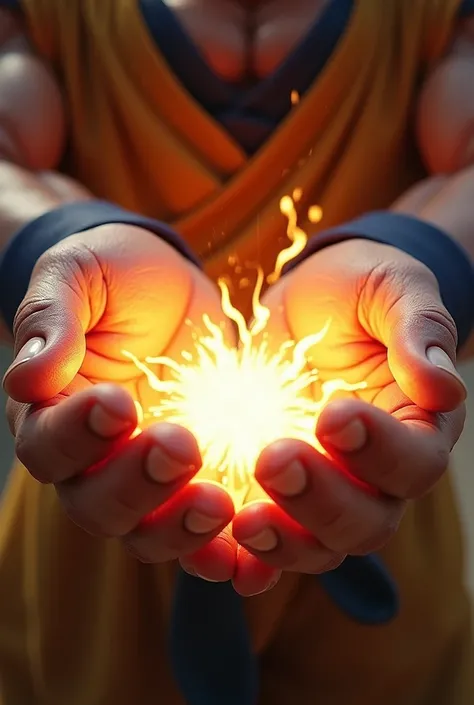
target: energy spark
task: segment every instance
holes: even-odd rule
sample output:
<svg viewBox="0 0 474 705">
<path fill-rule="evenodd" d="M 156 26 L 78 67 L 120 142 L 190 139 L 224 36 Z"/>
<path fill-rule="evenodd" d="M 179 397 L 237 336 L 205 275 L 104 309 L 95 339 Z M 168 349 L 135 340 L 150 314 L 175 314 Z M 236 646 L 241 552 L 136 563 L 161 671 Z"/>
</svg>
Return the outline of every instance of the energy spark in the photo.
<svg viewBox="0 0 474 705">
<path fill-rule="evenodd" d="M 232 304 L 228 285 L 223 279 L 219 280 L 223 313 L 237 325 L 239 347 L 229 346 L 221 327 L 204 315 L 204 332 L 194 336 L 194 350 L 183 351 L 181 361 L 163 357 L 149 357 L 143 362 L 127 351 L 123 352 L 146 377 L 150 386 L 157 394 L 157 403 L 144 410 L 140 409 L 141 419 L 166 421 L 183 426 L 193 433 L 198 443 L 203 461 L 203 477 L 222 482 L 238 507 L 244 503 L 252 484 L 255 465 L 262 450 L 272 442 L 282 438 L 298 439 L 320 450 L 315 434 L 316 421 L 321 411 L 336 391 L 354 391 L 366 387 L 365 383 L 350 384 L 339 378 L 319 383 L 319 399 L 314 398 L 314 382 L 318 381 L 318 371 L 309 365 L 310 350 L 324 339 L 330 325 L 329 320 L 322 330 L 299 341 L 284 341 L 275 352 L 265 331 L 271 311 L 260 302 L 265 275 L 259 268 L 252 299 L 254 318 L 249 326 L 242 313 Z M 285 264 L 302 251 L 308 236 L 297 224 L 297 216 L 293 198 L 286 196 L 281 201 L 280 210 L 287 217 L 290 246 L 279 254 L 271 281 L 278 279 Z M 167 377 L 152 370 L 167 370 Z M 320 217 L 320 208 L 312 214 Z"/>
</svg>

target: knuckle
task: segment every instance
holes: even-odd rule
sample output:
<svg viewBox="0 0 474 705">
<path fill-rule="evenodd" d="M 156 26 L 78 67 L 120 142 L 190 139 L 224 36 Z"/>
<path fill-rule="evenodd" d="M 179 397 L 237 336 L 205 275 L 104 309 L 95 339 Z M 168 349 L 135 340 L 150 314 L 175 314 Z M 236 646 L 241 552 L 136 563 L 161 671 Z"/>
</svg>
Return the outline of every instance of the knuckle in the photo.
<svg viewBox="0 0 474 705">
<path fill-rule="evenodd" d="M 51 427 L 48 421 L 47 412 L 44 408 L 41 410 L 43 422 L 40 429 L 37 422 L 39 417 L 35 419 L 34 408 L 23 405 L 13 421 L 18 428 L 15 440 L 15 449 L 16 455 L 20 461 L 39 482 L 44 483 L 60 482 L 79 474 L 83 468 L 81 461 L 81 454 L 77 452 L 77 447 L 72 440 L 56 429 Z M 20 424 L 17 418 L 21 419 Z"/>
<path fill-rule="evenodd" d="M 359 297 L 360 299 L 361 311 L 366 319 L 371 320 L 370 314 L 374 299 L 381 294 L 385 302 L 385 317 L 390 324 L 400 323 L 399 316 L 401 303 L 410 303 L 408 310 L 413 310 L 413 315 L 405 319 L 404 324 L 407 329 L 415 326 L 417 330 L 423 323 L 430 328 L 430 332 L 436 331 L 438 339 L 454 351 L 457 345 L 457 328 L 452 317 L 443 305 L 440 295 L 438 282 L 433 272 L 422 262 L 402 253 L 395 253 L 393 259 L 389 261 L 380 259 L 374 263 L 369 272 L 365 274 Z"/>
<path fill-rule="evenodd" d="M 463 432 L 467 418 L 467 408 L 465 402 L 453 412 L 447 414 L 443 413 L 438 413 L 438 420 L 439 428 L 447 442 L 448 460 L 456 444 L 460 438 Z"/>
<path fill-rule="evenodd" d="M 66 480 L 79 474 L 84 468 L 84 464 L 78 456 L 78 454 L 73 452 L 73 448 L 70 443 L 67 443 L 67 439 L 63 438 L 58 434 L 58 438 L 54 441 L 54 452 L 56 459 L 54 463 L 55 471 L 56 481 Z"/>
<path fill-rule="evenodd" d="M 84 501 L 81 490 L 73 484 L 67 483 L 57 483 L 56 490 L 62 505 L 63 509 L 70 520 L 87 533 L 93 536 L 103 538 L 115 538 L 116 534 L 111 529 L 106 520 L 104 520 L 100 513 L 96 514 L 90 507 L 88 502 Z"/>
<path fill-rule="evenodd" d="M 435 304 L 431 306 L 423 306 L 423 315 L 426 325 L 436 329 L 437 335 L 437 342 L 441 343 L 448 349 L 456 350 L 458 339 L 457 327 L 450 313 L 440 303 L 439 306 Z"/>
<path fill-rule="evenodd" d="M 167 555 L 163 555 L 163 550 L 155 543 L 148 541 L 144 541 L 142 537 L 137 537 L 133 533 L 121 538 L 122 543 L 127 551 L 132 557 L 145 564 L 152 564 L 164 562 L 171 558 Z"/>
<path fill-rule="evenodd" d="M 39 293 L 28 295 L 22 302 L 18 308 L 14 318 L 13 327 L 13 333 L 16 343 L 21 347 L 22 343 L 31 335 L 31 329 L 34 325 L 36 320 L 50 308 L 52 301 Z"/>
<path fill-rule="evenodd" d="M 438 449 L 438 450 L 429 466 L 423 469 L 419 468 L 412 473 L 408 474 L 406 485 L 402 498 L 411 500 L 415 499 L 419 499 L 426 495 L 441 478 L 448 466 L 450 455 L 448 449 Z"/>
<path fill-rule="evenodd" d="M 393 537 L 397 531 L 404 511 L 400 509 L 390 515 L 379 522 L 372 530 L 369 536 L 365 538 L 347 552 L 351 555 L 366 555 L 379 550 L 385 546 Z"/>
<path fill-rule="evenodd" d="M 193 577 L 199 577 L 196 569 L 193 562 L 192 558 L 188 556 L 179 559 L 180 566 L 184 572 Z"/>
<path fill-rule="evenodd" d="M 379 506 L 373 506 L 369 511 L 365 511 L 362 518 L 360 511 L 356 514 L 348 509 L 336 509 L 331 516 L 326 518 L 325 526 L 325 542 L 333 551 L 354 555 L 369 553 L 380 548 L 388 543 L 397 530 L 405 507 L 404 501 L 396 499 L 385 501 L 375 500 Z"/>
<path fill-rule="evenodd" d="M 326 535 L 331 535 L 332 541 L 337 541 L 344 536 L 351 533 L 353 521 L 352 513 L 346 506 L 336 505 L 331 506 L 328 504 L 321 513 L 318 520 L 319 528 Z"/>
<path fill-rule="evenodd" d="M 143 510 L 131 499 L 127 497 L 123 493 L 114 497 L 111 501 L 109 512 L 113 522 L 113 534 L 118 537 L 126 535 L 135 528 L 140 521 L 143 515 Z"/>
<path fill-rule="evenodd" d="M 422 460 L 407 463 L 407 458 L 394 457 L 394 453 L 390 458 L 386 458 L 384 463 L 380 463 L 377 469 L 376 485 L 384 493 L 397 500 L 415 499 L 425 494 L 441 475 L 446 465 L 441 459 L 439 463 L 431 463 L 428 471 Z"/>
<path fill-rule="evenodd" d="M 15 441 L 15 454 L 20 462 L 37 481 L 43 484 L 48 484 L 52 482 L 52 465 L 43 457 L 38 457 L 36 450 L 35 444 L 31 442 L 30 438 L 20 430 L 17 435 Z"/>
<path fill-rule="evenodd" d="M 73 297 L 82 300 L 85 286 L 93 281 L 102 280 L 102 271 L 96 257 L 83 243 L 74 241 L 75 236 L 70 236 L 41 255 L 34 267 L 28 292 L 18 308 L 13 323 L 13 330 L 14 338 L 19 345 L 34 333 L 34 329 L 43 321 L 46 315 L 56 315 L 64 308 L 64 301 L 58 301 L 57 290 L 59 285 Z"/>
<path fill-rule="evenodd" d="M 150 554 L 146 554 L 140 551 L 135 547 L 131 544 L 126 543 L 125 547 L 128 553 L 135 559 L 144 564 L 153 564 L 159 562 L 155 557 Z"/>
<path fill-rule="evenodd" d="M 387 457 L 384 458 L 384 462 L 380 462 L 375 465 L 376 473 L 374 476 L 374 483 L 377 487 L 391 495 L 398 497 L 399 493 L 395 489 L 400 483 L 400 475 L 404 465 L 403 461 L 401 461 L 399 457 L 394 457 L 396 454 L 387 454 Z M 408 473 L 408 480 L 411 479 Z M 404 491 L 402 490 L 401 494 L 404 495 Z M 403 474 L 401 476 L 403 479 Z"/>
<path fill-rule="evenodd" d="M 319 555 L 316 559 L 312 559 L 310 568 L 304 571 L 305 573 L 316 575 L 332 571 L 339 567 L 345 559 L 346 555 L 340 553 L 325 551 L 323 555 Z M 331 556 L 328 558 L 328 554 Z"/>
<path fill-rule="evenodd" d="M 6 417 L 9 430 L 15 439 L 18 434 L 22 424 L 28 412 L 28 406 L 14 400 L 9 397 L 6 403 Z"/>
</svg>

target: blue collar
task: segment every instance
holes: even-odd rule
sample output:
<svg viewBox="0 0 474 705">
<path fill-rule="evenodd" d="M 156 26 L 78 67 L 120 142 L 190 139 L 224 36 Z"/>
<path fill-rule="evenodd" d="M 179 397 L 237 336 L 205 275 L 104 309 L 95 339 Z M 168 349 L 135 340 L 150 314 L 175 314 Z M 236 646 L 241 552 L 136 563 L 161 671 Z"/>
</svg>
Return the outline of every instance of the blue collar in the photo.
<svg viewBox="0 0 474 705">
<path fill-rule="evenodd" d="M 172 11 L 163 0 L 140 0 L 140 9 L 149 31 L 160 51 L 178 79 L 194 99 L 214 118 L 221 123 L 230 135 L 249 153 L 255 152 L 291 110 L 290 94 L 296 90 L 302 97 L 327 64 L 347 26 L 352 14 L 355 0 L 332 0 L 311 27 L 300 43 L 274 72 L 251 89 L 247 89 L 232 85 L 217 76 Z"/>
</svg>

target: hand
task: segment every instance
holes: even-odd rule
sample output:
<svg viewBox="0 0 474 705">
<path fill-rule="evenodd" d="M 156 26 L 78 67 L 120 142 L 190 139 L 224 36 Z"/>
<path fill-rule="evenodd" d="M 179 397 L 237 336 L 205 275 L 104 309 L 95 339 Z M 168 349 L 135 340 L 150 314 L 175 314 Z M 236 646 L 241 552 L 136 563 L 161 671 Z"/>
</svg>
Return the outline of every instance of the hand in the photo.
<svg viewBox="0 0 474 705">
<path fill-rule="evenodd" d="M 381 548 L 396 531 L 408 500 L 416 499 L 430 490 L 445 470 L 451 449 L 460 435 L 464 423 L 466 390 L 455 368 L 456 334 L 454 323 L 441 302 L 435 277 L 425 266 L 397 249 L 361 240 L 336 244 L 312 256 L 268 291 L 265 303 L 272 311 L 268 331 L 276 347 L 289 338 L 297 341 L 331 323 L 326 337 L 309 351 L 322 381 L 341 377 L 352 384 L 366 380 L 368 387 L 356 394 L 340 395 L 327 405 L 317 421 L 316 435 L 326 452 L 322 454 L 301 442 L 283 439 L 264 450 L 256 469 L 256 479 L 274 502 L 255 502 L 243 508 L 233 521 L 233 535 L 244 548 L 246 565 L 263 563 L 280 570 L 317 573 L 336 567 L 348 554 L 361 555 Z"/>
<path fill-rule="evenodd" d="M 224 320 L 217 289 L 192 265 L 163 241 L 143 229 L 122 225 L 107 225 L 70 237 L 44 254 L 35 268 L 26 297 L 18 311 L 14 329 L 16 359 L 5 375 L 4 386 L 9 396 L 8 417 L 15 438 L 17 455 L 37 481 L 54 484 L 63 507 L 75 523 L 93 535 L 120 538 L 132 553 L 147 562 L 160 562 L 185 556 L 192 566 L 192 554 L 205 546 L 218 571 L 222 540 L 215 538 L 229 524 L 234 512 L 231 500 L 223 489 L 205 482 L 188 484 L 202 464 L 195 438 L 184 429 L 164 423 L 151 426 L 140 435 L 133 437 L 138 422 L 134 399 L 144 400 L 150 388 L 136 366 L 122 355 L 124 348 L 142 360 L 149 355 L 177 356 L 192 344 L 190 327 L 185 318 L 200 325 L 205 312 L 217 322 Z"/>
</svg>

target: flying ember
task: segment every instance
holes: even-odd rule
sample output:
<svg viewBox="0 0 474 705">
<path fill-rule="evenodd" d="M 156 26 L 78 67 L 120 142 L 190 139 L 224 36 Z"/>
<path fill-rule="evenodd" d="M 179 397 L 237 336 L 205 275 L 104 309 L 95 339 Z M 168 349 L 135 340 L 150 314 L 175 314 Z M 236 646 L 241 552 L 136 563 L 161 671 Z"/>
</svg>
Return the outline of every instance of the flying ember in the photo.
<svg viewBox="0 0 474 705">
<path fill-rule="evenodd" d="M 318 380 L 318 371 L 309 366 L 309 350 L 322 341 L 331 323 L 327 321 L 323 329 L 298 341 L 285 341 L 276 351 L 265 330 L 271 313 L 260 301 L 265 275 L 258 269 L 257 280 L 252 296 L 253 320 L 249 325 L 240 311 L 232 304 L 228 286 L 223 279 L 219 280 L 223 313 L 236 324 L 239 341 L 238 347 L 230 346 L 224 338 L 223 329 L 207 316 L 203 318 L 204 331 L 194 336 L 194 349 L 182 351 L 180 360 L 163 357 L 148 357 L 143 362 L 127 351 L 122 351 L 147 378 L 150 386 L 156 393 L 156 404 L 143 409 L 137 401 L 140 420 L 165 421 L 183 426 L 193 433 L 199 445 L 203 462 L 202 476 L 219 482 L 227 489 L 237 507 L 244 505 L 252 485 L 255 465 L 262 450 L 273 441 L 284 438 L 298 439 L 320 449 L 315 433 L 318 415 L 336 391 L 354 391 L 365 387 L 366 383 L 350 384 L 339 378 L 320 383 L 319 399 L 314 398 L 313 383 Z M 285 265 L 302 251 L 307 241 L 307 234 L 298 226 L 295 204 L 302 196 L 298 188 L 292 195 L 281 198 L 280 209 L 288 221 L 287 230 L 290 245 L 278 254 L 274 272 L 266 279 L 270 283 L 277 281 Z M 313 205 L 308 214 L 310 222 L 320 221 L 322 210 Z M 163 369 L 169 372 L 164 380 Z"/>
</svg>

